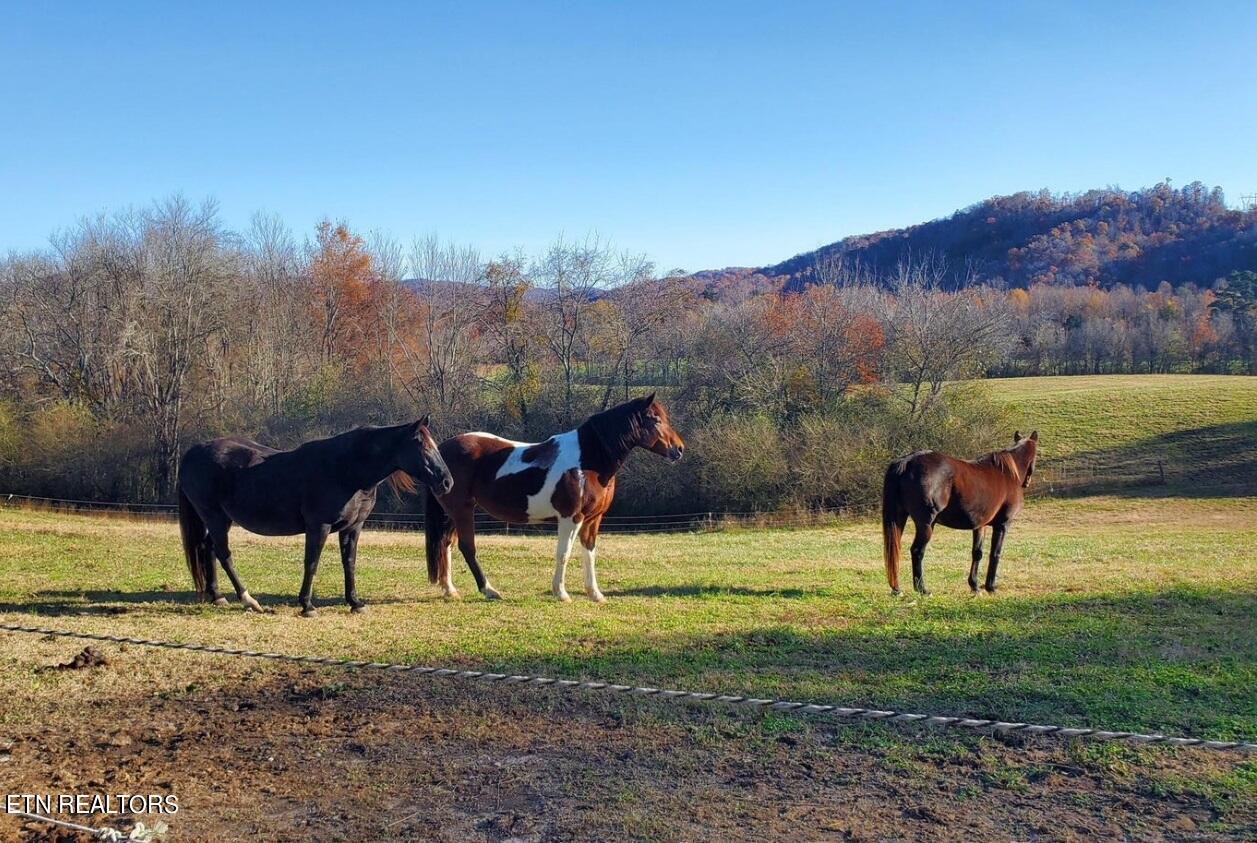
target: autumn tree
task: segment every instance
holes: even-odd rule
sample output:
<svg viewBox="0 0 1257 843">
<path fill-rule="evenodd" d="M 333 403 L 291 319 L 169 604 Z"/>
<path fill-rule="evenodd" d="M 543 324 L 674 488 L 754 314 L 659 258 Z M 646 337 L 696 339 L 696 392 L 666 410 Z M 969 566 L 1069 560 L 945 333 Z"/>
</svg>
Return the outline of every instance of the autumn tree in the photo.
<svg viewBox="0 0 1257 843">
<path fill-rule="evenodd" d="M 309 302 L 313 311 L 320 341 L 321 360 L 325 363 L 338 359 L 358 359 L 362 353 L 363 324 L 368 316 L 372 299 L 372 261 L 363 238 L 351 232 L 344 222 L 334 224 L 326 219 L 318 225 L 309 261 Z"/>
<path fill-rule="evenodd" d="M 523 271 L 523 258 L 503 256 L 485 266 L 483 290 L 477 320 L 488 344 L 488 350 L 503 367 L 503 375 L 489 379 L 489 385 L 498 388 L 504 409 L 511 419 L 527 422 L 529 414 L 530 403 L 537 390 L 537 381 L 534 338 L 527 297 L 533 286 Z"/>
</svg>

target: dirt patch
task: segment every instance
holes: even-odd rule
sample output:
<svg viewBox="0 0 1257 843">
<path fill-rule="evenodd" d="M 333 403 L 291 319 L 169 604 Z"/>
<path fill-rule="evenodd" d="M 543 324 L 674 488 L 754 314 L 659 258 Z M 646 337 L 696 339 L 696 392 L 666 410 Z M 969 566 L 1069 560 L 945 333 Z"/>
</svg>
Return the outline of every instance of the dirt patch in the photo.
<svg viewBox="0 0 1257 843">
<path fill-rule="evenodd" d="M 1166 782 L 1205 781 L 1234 769 L 1237 760 L 1197 752 L 1145 751 L 1094 758 L 1077 748 L 1050 742 L 1011 742 L 902 730 L 730 713 L 710 708 L 380 674 L 248 665 L 199 657 L 163 656 L 166 680 L 153 679 L 152 661 L 123 650 L 99 671 L 82 671 L 84 693 L 67 685 L 38 719 L 13 717 L 0 702 L 0 722 L 12 723 L 3 771 L 10 793 L 175 793 L 180 804 L 166 839 L 398 840 L 774 839 L 778 840 L 1219 839 L 1257 827 L 1257 812 L 1251 804 L 1223 804 Z M 45 829 L 0 815 L 0 839 L 50 839 Z M 108 685 L 102 679 L 115 671 L 128 681 Z M 186 683 L 193 670 L 203 670 L 201 684 Z"/>
<path fill-rule="evenodd" d="M 69 661 L 51 666 L 55 670 L 79 670 L 88 668 L 108 666 L 109 662 L 108 658 L 95 647 L 87 646 Z"/>
</svg>

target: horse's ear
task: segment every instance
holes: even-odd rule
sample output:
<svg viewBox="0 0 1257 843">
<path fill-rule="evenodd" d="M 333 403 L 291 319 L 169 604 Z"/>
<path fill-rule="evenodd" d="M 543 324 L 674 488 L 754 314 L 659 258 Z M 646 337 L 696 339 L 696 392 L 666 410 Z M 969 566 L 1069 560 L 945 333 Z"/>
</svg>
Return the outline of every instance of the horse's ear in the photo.
<svg viewBox="0 0 1257 843">
<path fill-rule="evenodd" d="M 647 407 L 651 406 L 654 402 L 657 394 L 653 392 L 641 399 L 643 406 Z"/>
<path fill-rule="evenodd" d="M 1014 444 L 1021 442 L 1022 437 L 1019 431 L 1014 431 Z"/>
<path fill-rule="evenodd" d="M 413 435 L 417 435 L 421 428 L 425 428 L 430 426 L 430 414 L 425 414 L 425 415 L 410 425 L 410 433 Z"/>
<path fill-rule="evenodd" d="M 1038 434 L 1037 430 L 1033 430 L 1028 439 L 1038 442 Z"/>
</svg>

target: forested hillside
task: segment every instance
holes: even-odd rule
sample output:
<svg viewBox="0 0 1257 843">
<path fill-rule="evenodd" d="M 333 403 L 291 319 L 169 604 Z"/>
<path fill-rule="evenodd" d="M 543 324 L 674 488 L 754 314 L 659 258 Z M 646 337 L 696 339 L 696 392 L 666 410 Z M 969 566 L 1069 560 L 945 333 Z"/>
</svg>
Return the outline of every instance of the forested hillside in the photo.
<svg viewBox="0 0 1257 843">
<path fill-rule="evenodd" d="M 1165 183 L 1130 192 L 1113 189 L 1094 190 L 1078 195 L 1026 192 L 988 199 L 944 218 L 904 228 L 850 237 L 755 272 L 768 277 L 786 276 L 792 288 L 855 273 L 865 277 L 892 278 L 898 265 L 928 259 L 937 262 L 943 285 L 952 288 L 978 282 L 1027 287 L 1037 283 L 1092 284 L 1107 288 L 1121 284 L 1153 290 L 1163 282 L 1207 287 L 1234 271 L 1257 268 L 1257 211 L 1228 210 L 1221 188 L 1209 189 L 1197 181 L 1178 190 Z"/>
</svg>

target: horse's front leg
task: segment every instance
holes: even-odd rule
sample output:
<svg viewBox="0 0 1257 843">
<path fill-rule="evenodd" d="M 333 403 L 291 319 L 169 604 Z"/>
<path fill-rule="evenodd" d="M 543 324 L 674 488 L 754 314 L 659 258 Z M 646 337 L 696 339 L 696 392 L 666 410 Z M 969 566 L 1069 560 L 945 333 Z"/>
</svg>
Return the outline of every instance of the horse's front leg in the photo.
<svg viewBox="0 0 1257 843">
<path fill-rule="evenodd" d="M 923 569 L 923 562 L 925 550 L 932 536 L 932 523 L 924 519 L 915 519 L 915 530 L 914 539 L 911 548 L 914 590 L 923 595 L 930 594 L 925 584 Z"/>
<path fill-rule="evenodd" d="M 570 602 L 571 598 L 566 589 L 565 584 L 566 566 L 571 553 L 574 538 L 576 534 L 577 525 L 571 518 L 560 518 L 558 522 L 558 541 L 556 551 L 556 566 L 552 584 L 552 594 L 563 602 Z"/>
<path fill-rule="evenodd" d="M 582 526 L 579 533 L 583 554 L 583 563 L 585 587 L 588 598 L 596 603 L 605 603 L 606 599 L 599 589 L 596 576 L 595 563 L 597 538 L 600 526 L 601 515 L 587 520 Z"/>
<path fill-rule="evenodd" d="M 475 541 L 474 508 L 469 504 L 454 516 L 456 533 L 460 551 L 477 584 L 478 589 L 487 600 L 500 600 L 500 595 L 488 581 L 478 563 Z M 446 597 L 457 597 L 458 593 L 453 585 L 450 561 L 451 551 L 447 543 L 446 552 L 445 580 L 441 583 Z"/>
<path fill-rule="evenodd" d="M 362 523 L 345 527 L 338 534 L 344 577 L 345 600 L 354 614 L 364 611 L 366 605 L 357 597 L 355 575 L 356 571 L 356 553 L 359 537 L 362 530 Z"/>
<path fill-rule="evenodd" d="M 1002 552 L 1002 548 L 1007 529 L 1007 523 L 1000 523 L 993 526 L 990 554 L 984 587 L 988 593 L 994 593 L 996 587 L 997 571 Z"/>
<path fill-rule="evenodd" d="M 313 581 L 323 549 L 330 531 L 328 526 L 324 524 L 306 528 L 306 537 L 303 580 L 299 596 L 299 603 L 302 609 L 301 614 L 304 618 L 316 615 L 316 609 L 312 601 L 312 589 Z"/>
<path fill-rule="evenodd" d="M 972 592 L 976 594 L 978 590 L 978 584 L 977 580 L 979 565 L 983 555 L 983 544 L 985 529 L 984 527 L 979 527 L 973 531 L 973 541 L 971 562 L 971 566 L 968 578 L 968 583 Z"/>
</svg>

